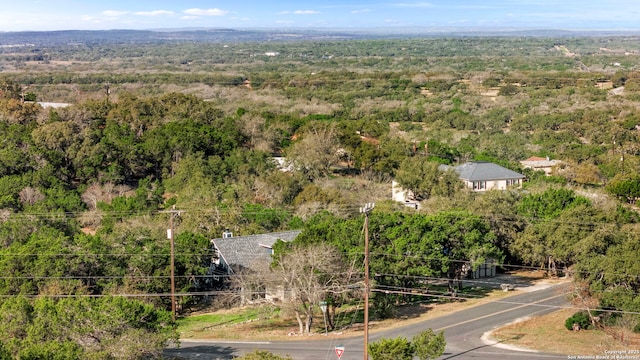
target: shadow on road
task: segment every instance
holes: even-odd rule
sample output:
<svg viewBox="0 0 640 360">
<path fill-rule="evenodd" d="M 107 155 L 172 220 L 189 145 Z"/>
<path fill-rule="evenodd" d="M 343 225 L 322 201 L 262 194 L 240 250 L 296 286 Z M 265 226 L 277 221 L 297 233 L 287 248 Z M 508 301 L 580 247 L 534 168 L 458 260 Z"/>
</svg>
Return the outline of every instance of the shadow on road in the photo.
<svg viewBox="0 0 640 360">
<path fill-rule="evenodd" d="M 452 359 L 471 353 L 475 351 L 493 346 L 496 344 L 494 344 L 489 345 L 484 345 L 454 354 L 449 353 L 445 352 L 441 358 L 441 360 Z M 501 342 L 497 342 L 495 343 L 499 343 Z"/>
<path fill-rule="evenodd" d="M 165 349 L 164 354 L 163 353 L 165 359 L 174 360 L 181 359 L 179 360 L 188 359 L 205 359 L 220 360 L 233 359 L 236 349 L 225 346 L 205 345 L 207 346 L 199 345 L 195 346 L 183 346 L 179 348 L 173 348 Z"/>
</svg>

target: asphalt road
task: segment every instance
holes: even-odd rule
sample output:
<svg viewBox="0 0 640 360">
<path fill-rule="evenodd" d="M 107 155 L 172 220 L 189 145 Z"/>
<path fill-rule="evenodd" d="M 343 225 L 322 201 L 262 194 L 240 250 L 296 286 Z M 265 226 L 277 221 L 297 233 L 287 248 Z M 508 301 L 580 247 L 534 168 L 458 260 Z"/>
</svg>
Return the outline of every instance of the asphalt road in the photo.
<svg viewBox="0 0 640 360">
<path fill-rule="evenodd" d="M 487 332 L 523 317 L 541 315 L 554 311 L 559 306 L 567 305 L 566 294 L 569 285 L 563 284 L 520 294 L 482 305 L 455 312 L 448 315 L 418 323 L 384 331 L 370 333 L 369 342 L 382 338 L 391 338 L 401 336 L 409 338 L 427 328 L 431 328 L 435 331 L 444 330 L 447 343 L 445 354 L 439 359 L 453 359 L 458 360 L 477 359 L 567 359 L 567 354 L 547 354 L 532 352 L 525 352 L 490 344 L 482 340 L 483 335 Z M 338 359 L 335 352 L 335 346 L 344 346 L 345 350 L 340 360 L 363 359 L 363 337 L 353 337 L 345 339 L 280 342 L 250 342 L 198 341 L 182 342 L 180 348 L 166 350 L 165 355 L 186 359 L 227 359 L 260 349 L 283 355 L 289 355 L 296 360 Z"/>
</svg>

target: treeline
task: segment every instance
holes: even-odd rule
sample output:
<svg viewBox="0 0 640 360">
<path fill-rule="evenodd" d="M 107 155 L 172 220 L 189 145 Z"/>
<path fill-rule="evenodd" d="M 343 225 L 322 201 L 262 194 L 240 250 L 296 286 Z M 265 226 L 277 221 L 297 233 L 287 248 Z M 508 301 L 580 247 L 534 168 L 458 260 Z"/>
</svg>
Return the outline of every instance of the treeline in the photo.
<svg viewBox="0 0 640 360">
<path fill-rule="evenodd" d="M 25 73 L 16 76 L 12 76 L 12 81 L 26 86 L 33 85 L 62 85 L 66 84 L 89 85 L 100 84 L 104 85 L 111 84 L 115 85 L 140 83 L 149 84 L 168 84 L 187 85 L 198 83 L 209 85 L 235 86 L 242 85 L 247 79 L 246 77 L 211 73 L 173 73 L 151 74 L 117 74 L 109 73 L 87 74 L 79 75 L 75 73 L 70 73 L 56 72 L 54 73 Z"/>
</svg>

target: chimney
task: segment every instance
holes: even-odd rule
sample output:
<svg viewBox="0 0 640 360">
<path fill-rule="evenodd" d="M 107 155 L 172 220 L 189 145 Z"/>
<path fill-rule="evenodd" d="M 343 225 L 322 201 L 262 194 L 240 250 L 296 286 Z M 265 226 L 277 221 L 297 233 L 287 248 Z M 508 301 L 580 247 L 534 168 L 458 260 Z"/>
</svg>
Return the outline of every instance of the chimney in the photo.
<svg viewBox="0 0 640 360">
<path fill-rule="evenodd" d="M 223 239 L 232 238 L 233 236 L 232 232 L 228 229 L 225 229 L 225 230 L 222 235 L 222 237 Z"/>
</svg>

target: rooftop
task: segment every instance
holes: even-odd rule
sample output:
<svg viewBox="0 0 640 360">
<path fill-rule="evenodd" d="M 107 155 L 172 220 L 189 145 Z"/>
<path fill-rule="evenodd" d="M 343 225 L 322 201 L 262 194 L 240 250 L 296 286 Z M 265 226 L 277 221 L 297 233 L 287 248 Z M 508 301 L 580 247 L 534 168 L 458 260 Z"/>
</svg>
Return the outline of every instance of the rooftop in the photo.
<svg viewBox="0 0 640 360">
<path fill-rule="evenodd" d="M 211 242 L 218 250 L 221 256 L 230 268 L 247 268 L 252 266 L 257 260 L 270 258 L 272 245 L 278 240 L 288 242 L 293 240 L 301 233 L 301 229 L 292 231 L 280 232 L 273 233 L 212 239 Z"/>
<path fill-rule="evenodd" d="M 497 180 L 512 179 L 523 179 L 526 177 L 521 174 L 490 162 L 476 161 L 472 162 L 469 162 L 452 168 L 456 171 L 461 179 L 469 181 Z"/>
</svg>

